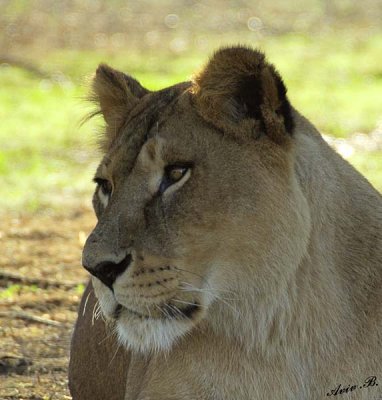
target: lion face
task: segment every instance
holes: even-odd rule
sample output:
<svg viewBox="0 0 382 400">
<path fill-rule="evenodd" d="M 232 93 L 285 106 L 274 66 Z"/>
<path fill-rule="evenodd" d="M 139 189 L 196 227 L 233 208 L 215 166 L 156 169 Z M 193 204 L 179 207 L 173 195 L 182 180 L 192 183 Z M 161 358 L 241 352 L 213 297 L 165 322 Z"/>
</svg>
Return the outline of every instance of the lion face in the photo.
<svg viewBox="0 0 382 400">
<path fill-rule="evenodd" d="M 252 331 L 251 316 L 260 302 L 272 302 L 271 294 L 277 297 L 277 287 L 285 285 L 297 262 L 305 253 L 309 227 L 306 201 L 295 183 L 293 160 L 292 114 L 281 79 L 260 53 L 243 48 L 223 50 L 216 54 L 194 83 L 184 83 L 156 92 L 149 92 L 132 78 L 106 66 L 100 66 L 94 81 L 94 92 L 107 125 L 103 147 L 104 157 L 95 174 L 96 187 L 93 203 L 98 219 L 97 225 L 87 240 L 83 253 L 83 265 L 93 276 L 93 284 L 104 316 L 115 321 L 119 338 L 125 345 L 141 351 L 167 350 L 184 335 L 206 325 L 238 337 L 247 330 Z"/>
</svg>

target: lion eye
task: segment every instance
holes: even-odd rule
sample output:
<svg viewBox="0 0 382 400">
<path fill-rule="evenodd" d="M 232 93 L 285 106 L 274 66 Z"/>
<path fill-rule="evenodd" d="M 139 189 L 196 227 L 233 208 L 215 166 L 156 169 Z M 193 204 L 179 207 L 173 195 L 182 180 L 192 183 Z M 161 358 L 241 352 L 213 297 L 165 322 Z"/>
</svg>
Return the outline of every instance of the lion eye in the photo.
<svg viewBox="0 0 382 400">
<path fill-rule="evenodd" d="M 162 181 L 160 185 L 159 192 L 162 193 L 170 186 L 181 180 L 185 175 L 189 169 L 190 168 L 189 166 L 173 165 L 169 165 L 165 167 L 164 175 Z"/>
<path fill-rule="evenodd" d="M 185 167 L 174 167 L 167 171 L 168 179 L 172 182 L 174 183 L 180 180 L 185 174 L 187 170 L 187 168 Z"/>
</svg>

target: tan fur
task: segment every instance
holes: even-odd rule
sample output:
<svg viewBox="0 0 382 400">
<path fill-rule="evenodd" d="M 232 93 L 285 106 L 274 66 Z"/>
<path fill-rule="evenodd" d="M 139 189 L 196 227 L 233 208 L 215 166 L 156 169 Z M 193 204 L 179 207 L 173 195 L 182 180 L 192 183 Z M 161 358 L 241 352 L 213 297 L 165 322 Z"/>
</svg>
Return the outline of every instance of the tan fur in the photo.
<svg viewBox="0 0 382 400">
<path fill-rule="evenodd" d="M 124 400 L 232 400 L 317 400 L 326 398 L 377 399 L 382 396 L 382 202 L 381 197 L 367 181 L 325 143 L 315 128 L 294 109 L 290 109 L 280 77 L 259 52 L 239 47 L 219 51 L 192 84 L 182 84 L 161 92 L 144 94 L 123 111 L 124 118 L 117 135 L 110 140 L 98 173 L 100 178 L 111 180 L 114 188 L 106 208 L 102 208 L 96 192 L 94 202 L 99 222 L 84 247 L 83 261 L 88 267 L 104 261 L 120 262 L 125 253 L 132 254 L 132 263 L 113 283 L 113 292 L 93 276 L 94 289 L 105 317 L 115 324 L 118 340 L 126 349 L 121 358 L 130 364 L 115 364 L 113 372 L 119 378 L 128 374 Z M 79 355 L 75 372 L 72 363 L 70 380 L 78 382 L 73 399 L 87 399 L 91 361 L 86 354 L 92 351 L 107 359 L 108 349 L 96 347 L 89 339 L 101 333 L 101 327 L 86 327 L 80 314 L 71 353 Z M 186 175 L 162 194 L 158 194 L 165 166 L 185 162 L 193 163 Z M 201 306 L 187 319 L 168 314 L 169 310 L 182 312 L 192 302 Z M 344 387 L 357 385 L 351 393 L 326 396 L 340 384 Z M 360 387 L 369 376 L 376 376 L 380 386 Z M 101 373 L 96 377 L 113 393 L 108 376 Z M 242 79 L 259 92 L 248 98 Z M 109 91 L 118 93 L 115 83 L 101 76 Z M 117 304 L 124 306 L 114 321 Z M 103 110 L 106 121 L 114 110 Z M 99 91 L 101 107 L 104 91 Z M 104 394 L 92 398 L 112 398 Z"/>
</svg>

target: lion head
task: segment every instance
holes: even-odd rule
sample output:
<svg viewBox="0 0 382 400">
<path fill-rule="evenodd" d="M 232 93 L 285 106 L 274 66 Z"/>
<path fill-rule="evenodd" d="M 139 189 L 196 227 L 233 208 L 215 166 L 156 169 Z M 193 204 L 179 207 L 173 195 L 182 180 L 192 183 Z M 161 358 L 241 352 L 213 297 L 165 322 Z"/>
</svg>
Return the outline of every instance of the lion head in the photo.
<svg viewBox="0 0 382 400">
<path fill-rule="evenodd" d="M 93 275 L 93 285 L 104 315 L 115 322 L 120 341 L 132 348 L 142 351 L 167 350 L 183 336 L 205 326 L 244 341 L 248 345 L 263 334 L 259 320 L 270 318 L 280 304 L 289 278 L 295 271 L 306 253 L 310 227 L 309 208 L 297 182 L 294 160 L 294 111 L 290 105 L 282 79 L 262 53 L 243 47 L 219 49 L 192 82 L 186 82 L 155 92 L 145 89 L 133 78 L 106 65 L 99 66 L 93 84 L 93 96 L 107 125 L 102 140 L 103 158 L 97 169 L 94 179 L 97 185 L 92 202 L 99 222 L 85 243 L 82 265 Z M 267 305 L 268 315 L 252 317 L 263 304 Z"/>
</svg>

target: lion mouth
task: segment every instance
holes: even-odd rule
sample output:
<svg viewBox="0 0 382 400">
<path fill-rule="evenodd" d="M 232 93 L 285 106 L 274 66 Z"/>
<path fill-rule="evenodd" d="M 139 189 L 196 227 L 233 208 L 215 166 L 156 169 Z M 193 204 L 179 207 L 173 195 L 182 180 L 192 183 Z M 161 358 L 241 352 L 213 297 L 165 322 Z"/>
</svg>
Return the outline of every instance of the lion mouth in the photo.
<svg viewBox="0 0 382 400">
<path fill-rule="evenodd" d="M 184 318 L 191 319 L 196 312 L 197 312 L 199 308 L 199 304 L 195 303 L 182 308 L 177 307 L 176 309 L 171 308 L 167 311 L 170 317 L 173 318 Z"/>
<path fill-rule="evenodd" d="M 171 320 L 178 319 L 192 319 L 197 312 L 200 308 L 200 306 L 198 303 L 194 303 L 182 308 L 173 306 L 169 304 L 165 304 L 162 308 L 162 313 L 160 317 L 156 316 L 156 317 L 138 312 L 120 304 L 118 304 L 113 314 L 114 319 L 118 320 L 122 313 L 125 312 L 141 319 L 167 319 Z"/>
<path fill-rule="evenodd" d="M 130 309 L 120 304 L 118 304 L 113 314 L 113 318 L 117 320 L 120 316 L 121 314 L 124 310 L 130 314 L 132 314 L 140 318 L 144 318 L 147 319 L 150 317 L 147 315 L 145 315 Z"/>
</svg>

